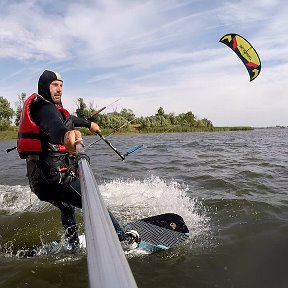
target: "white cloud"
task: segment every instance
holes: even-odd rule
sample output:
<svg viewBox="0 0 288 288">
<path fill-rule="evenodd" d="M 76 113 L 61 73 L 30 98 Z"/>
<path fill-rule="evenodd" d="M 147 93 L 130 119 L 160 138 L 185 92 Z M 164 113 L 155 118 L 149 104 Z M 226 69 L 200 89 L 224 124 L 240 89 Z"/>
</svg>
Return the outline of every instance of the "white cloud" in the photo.
<svg viewBox="0 0 288 288">
<path fill-rule="evenodd" d="M 146 1 L 108 0 L 64 1 L 56 4 L 51 0 L 43 2 L 34 0 L 16 1 L 2 1 L 0 3 L 0 82 L 2 89 L 1 94 L 13 102 L 17 102 L 17 95 L 23 92 L 32 93 L 37 86 L 37 80 L 42 71 L 47 68 L 59 71 L 64 77 L 64 101 L 69 109 L 75 110 L 75 100 L 81 96 L 88 102 L 94 100 L 99 107 L 104 106 L 116 99 L 121 98 L 121 106 L 132 109 L 138 115 L 152 115 L 161 106 L 168 112 L 182 113 L 190 110 L 201 118 L 209 118 L 216 125 L 288 125 L 288 121 L 284 107 L 288 104 L 285 95 L 287 88 L 287 55 L 288 51 L 287 18 L 288 6 L 284 0 L 280 1 L 273 0 L 253 1 L 244 0 L 235 2 L 219 1 L 180 1 L 172 0 Z M 226 46 L 218 42 L 221 36 L 229 32 L 238 33 L 246 37 L 258 51 L 262 62 L 262 71 L 259 77 L 250 83 L 247 71 L 235 54 Z"/>
</svg>

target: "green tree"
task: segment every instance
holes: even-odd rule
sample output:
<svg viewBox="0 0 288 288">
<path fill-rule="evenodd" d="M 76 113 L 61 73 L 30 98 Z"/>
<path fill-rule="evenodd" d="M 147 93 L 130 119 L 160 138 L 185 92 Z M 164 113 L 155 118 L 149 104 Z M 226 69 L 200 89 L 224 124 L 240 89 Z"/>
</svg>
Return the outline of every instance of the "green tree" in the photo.
<svg viewBox="0 0 288 288">
<path fill-rule="evenodd" d="M 190 111 L 186 113 L 182 113 L 177 116 L 179 124 L 184 126 L 188 126 L 192 127 L 195 126 L 196 122 L 196 120 L 194 114 Z"/>
<path fill-rule="evenodd" d="M 142 124 L 143 128 L 150 128 L 151 127 L 151 123 L 149 119 L 150 118 L 145 117 L 143 120 Z"/>
<path fill-rule="evenodd" d="M 175 117 L 174 113 L 169 113 L 168 117 L 170 121 L 171 125 L 177 125 L 178 123 L 177 117 Z"/>
<path fill-rule="evenodd" d="M 82 98 L 79 98 L 77 104 L 78 108 L 76 111 L 76 116 L 84 118 L 89 119 L 96 122 L 102 129 L 116 129 L 121 126 L 127 122 L 127 129 L 129 129 L 129 121 L 133 120 L 133 125 L 134 129 L 137 125 L 137 130 L 141 130 L 144 129 L 150 131 L 160 131 L 168 128 L 173 130 L 173 125 L 177 131 L 181 127 L 180 131 L 191 131 L 191 128 L 209 128 L 214 126 L 211 121 L 205 118 L 206 119 L 199 120 L 191 111 L 177 115 L 173 113 L 165 114 L 164 108 L 160 107 L 155 115 L 144 117 L 136 117 L 132 110 L 124 108 L 119 112 L 103 113 L 103 112 L 99 114 L 94 117 L 91 117 L 96 110 L 90 102 L 89 109 Z"/>
<path fill-rule="evenodd" d="M 155 119 L 157 123 L 158 128 L 160 125 L 161 127 L 165 126 L 169 126 L 171 124 L 169 118 L 167 118 L 163 115 L 157 115 L 159 116 L 155 116 Z"/>
<path fill-rule="evenodd" d="M 190 127 L 193 127 L 195 124 L 195 120 L 196 122 L 194 114 L 190 111 L 185 114 L 185 119 Z"/>
<path fill-rule="evenodd" d="M 132 121 L 135 117 L 135 115 L 131 109 L 127 109 L 125 108 L 121 110 L 120 115 L 126 119 L 128 121 Z"/>
<path fill-rule="evenodd" d="M 79 98 L 78 101 L 77 106 L 79 107 L 76 109 L 76 113 L 77 117 L 83 118 L 87 119 L 90 118 L 90 113 L 88 109 L 87 110 L 87 106 L 83 99 L 84 98 Z"/>
<path fill-rule="evenodd" d="M 8 100 L 1 96 L 0 97 L 0 130 L 5 130 L 9 128 L 11 124 L 11 118 L 13 117 L 14 113 L 13 109 L 10 106 L 10 102 L 9 104 Z"/>
<path fill-rule="evenodd" d="M 21 95 L 18 95 L 18 99 L 19 99 L 16 109 L 15 114 L 16 117 L 14 122 L 16 126 L 18 126 L 20 122 L 20 119 L 23 107 L 26 97 L 26 93 L 23 93 L 22 91 Z"/>
<path fill-rule="evenodd" d="M 201 121 L 205 127 L 214 127 L 211 121 L 205 118 L 201 120 Z"/>
<path fill-rule="evenodd" d="M 163 108 L 161 107 L 160 107 L 155 115 L 156 116 L 164 116 L 165 114 L 165 112 Z"/>
</svg>

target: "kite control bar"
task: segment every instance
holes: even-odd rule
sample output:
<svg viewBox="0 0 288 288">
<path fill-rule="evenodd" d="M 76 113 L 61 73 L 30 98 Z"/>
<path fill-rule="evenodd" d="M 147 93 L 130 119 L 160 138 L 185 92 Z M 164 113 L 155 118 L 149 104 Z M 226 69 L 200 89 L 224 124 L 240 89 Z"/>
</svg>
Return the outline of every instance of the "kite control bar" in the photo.
<svg viewBox="0 0 288 288">
<path fill-rule="evenodd" d="M 125 156 L 120 153 L 105 137 L 99 132 L 97 132 L 97 135 L 111 148 L 115 153 L 119 155 L 123 162 L 124 159 L 125 161 Z"/>
<path fill-rule="evenodd" d="M 125 160 L 125 158 L 129 155 L 133 153 L 142 147 L 144 145 L 139 145 L 132 148 L 128 150 L 125 154 L 121 154 L 111 143 L 111 142 L 106 139 L 99 131 L 97 134 L 112 150 L 123 160 L 121 161 Z"/>
<path fill-rule="evenodd" d="M 116 154 L 120 157 L 122 161 L 125 160 L 125 156 L 126 157 L 139 149 L 144 145 L 139 145 L 132 148 L 122 155 L 111 143 L 111 142 L 106 139 L 100 132 L 97 132 L 97 135 L 101 138 L 95 141 L 94 141 L 87 146 L 82 150 L 84 151 L 86 150 L 91 146 L 101 140 L 103 140 Z M 101 112 L 109 106 L 115 103 L 121 99 L 117 99 L 117 100 L 106 106 L 105 106 L 91 114 L 91 117 L 94 117 L 99 115 L 100 113 Z M 129 123 L 133 121 L 135 119 L 133 119 L 122 125 L 118 128 L 108 135 L 109 136 L 119 130 L 125 126 Z"/>
</svg>

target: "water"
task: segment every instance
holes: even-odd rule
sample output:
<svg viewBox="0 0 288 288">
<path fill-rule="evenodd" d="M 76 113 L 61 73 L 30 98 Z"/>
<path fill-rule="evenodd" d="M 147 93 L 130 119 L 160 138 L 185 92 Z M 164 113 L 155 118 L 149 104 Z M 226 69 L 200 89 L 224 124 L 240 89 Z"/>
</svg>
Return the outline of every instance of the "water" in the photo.
<svg viewBox="0 0 288 288">
<path fill-rule="evenodd" d="M 144 288 L 157 287 L 262 287 L 287 287 L 288 241 L 288 199 L 286 189 L 288 182 L 288 129 L 261 129 L 245 132 L 198 133 L 149 135 L 114 136 L 109 139 L 117 149 L 124 153 L 132 147 L 144 143 L 144 148 L 127 157 L 124 162 L 104 143 L 98 143 L 87 151 L 91 160 L 91 165 L 106 204 L 123 223 L 140 218 L 167 212 L 179 213 L 184 219 L 191 232 L 190 240 L 184 245 L 172 250 L 151 255 L 137 255 L 129 256 L 128 260 L 138 286 Z M 15 250 L 60 238 L 63 233 L 58 211 L 38 200 L 30 191 L 25 175 L 26 170 L 24 161 L 18 158 L 15 152 L 6 153 L 5 149 L 14 146 L 15 141 L 0 141 L 2 166 L 0 181 L 0 287 L 88 287 L 88 274 L 85 254 L 61 254 L 23 259 L 15 257 Z M 83 231 L 83 223 L 81 211 L 77 211 L 78 222 Z M 86 137 L 85 144 L 91 142 L 94 138 Z"/>
</svg>

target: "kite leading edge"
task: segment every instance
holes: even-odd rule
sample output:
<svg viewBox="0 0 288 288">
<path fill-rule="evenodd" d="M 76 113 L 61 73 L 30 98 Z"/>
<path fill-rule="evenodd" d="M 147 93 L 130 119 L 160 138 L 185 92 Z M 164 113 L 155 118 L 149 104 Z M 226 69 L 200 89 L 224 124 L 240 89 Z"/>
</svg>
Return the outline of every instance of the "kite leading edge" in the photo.
<svg viewBox="0 0 288 288">
<path fill-rule="evenodd" d="M 233 50 L 238 56 L 244 64 L 250 76 L 250 81 L 251 81 L 257 78 L 260 73 L 261 69 L 261 62 L 257 52 L 251 44 L 243 37 L 237 34 L 226 34 L 218 41 L 225 44 Z"/>
</svg>

